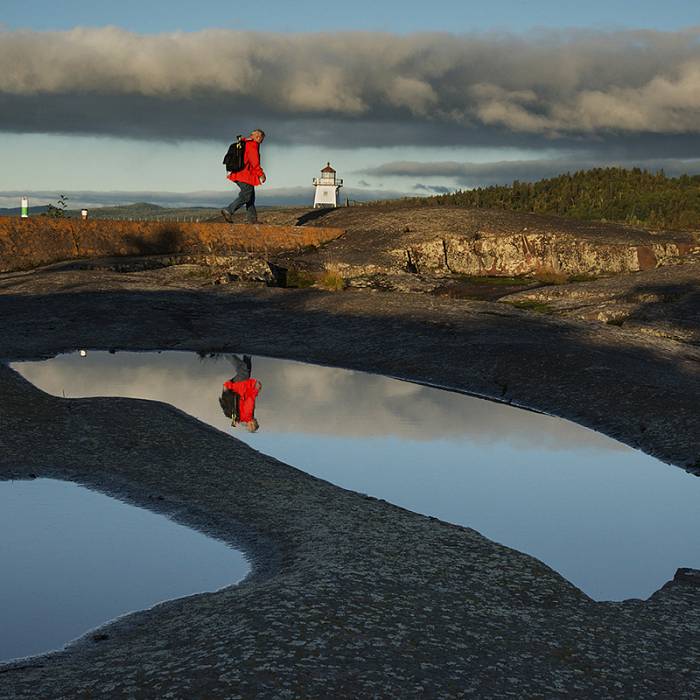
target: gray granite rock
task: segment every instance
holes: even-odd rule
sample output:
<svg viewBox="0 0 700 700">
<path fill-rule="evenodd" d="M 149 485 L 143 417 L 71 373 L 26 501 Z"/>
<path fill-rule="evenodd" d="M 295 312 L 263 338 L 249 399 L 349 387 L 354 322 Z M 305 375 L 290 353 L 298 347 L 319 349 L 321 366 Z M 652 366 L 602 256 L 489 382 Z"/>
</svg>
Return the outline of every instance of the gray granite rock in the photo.
<svg viewBox="0 0 700 700">
<path fill-rule="evenodd" d="M 631 272 L 677 263 L 700 252 L 700 237 L 696 232 L 650 231 L 617 224 L 578 221 L 556 217 L 503 211 L 471 210 L 460 207 L 408 207 L 403 205 L 342 208 L 328 211 L 309 223 L 345 229 L 346 234 L 304 254 L 284 253 L 276 259 L 277 264 L 301 270 L 340 269 L 347 278 L 371 275 L 395 275 L 404 271 L 429 277 L 497 275 L 506 276 L 551 273 L 566 277 Z"/>
<path fill-rule="evenodd" d="M 31 474 L 71 480 L 161 512 L 246 550 L 254 571 L 241 585 L 173 601 L 119 620 L 62 653 L 0 667 L 0 698 L 78 698 L 577 697 L 692 698 L 700 695 L 700 592 L 693 572 L 681 572 L 647 601 L 596 603 L 539 561 L 486 539 L 477 532 L 405 511 L 388 503 L 340 489 L 257 452 L 169 406 L 155 402 L 121 399 L 60 399 L 41 393 L 4 365 L 0 367 L 0 478 L 26 478 Z M 0 277 L 0 356 L 6 360 L 46 356 L 78 347 L 101 349 L 175 349 L 205 352 L 229 349 L 367 370 L 478 394 L 560 415 L 601 431 L 684 468 L 698 467 L 700 349 L 611 326 L 531 314 L 499 304 L 435 298 L 421 294 L 352 290 L 334 294 L 308 290 L 206 288 L 171 269 L 125 274 L 68 270 Z"/>
</svg>

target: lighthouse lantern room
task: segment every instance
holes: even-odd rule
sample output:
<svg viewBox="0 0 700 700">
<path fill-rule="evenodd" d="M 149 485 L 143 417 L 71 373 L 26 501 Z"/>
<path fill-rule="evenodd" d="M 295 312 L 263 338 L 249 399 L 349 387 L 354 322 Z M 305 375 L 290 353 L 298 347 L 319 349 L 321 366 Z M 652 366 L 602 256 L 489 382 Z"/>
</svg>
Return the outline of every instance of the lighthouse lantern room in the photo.
<svg viewBox="0 0 700 700">
<path fill-rule="evenodd" d="M 313 182 L 315 189 L 314 208 L 323 207 L 337 207 L 338 193 L 343 184 L 343 180 L 336 177 L 336 171 L 327 162 L 327 166 L 322 169 L 320 178 L 314 178 Z"/>
</svg>

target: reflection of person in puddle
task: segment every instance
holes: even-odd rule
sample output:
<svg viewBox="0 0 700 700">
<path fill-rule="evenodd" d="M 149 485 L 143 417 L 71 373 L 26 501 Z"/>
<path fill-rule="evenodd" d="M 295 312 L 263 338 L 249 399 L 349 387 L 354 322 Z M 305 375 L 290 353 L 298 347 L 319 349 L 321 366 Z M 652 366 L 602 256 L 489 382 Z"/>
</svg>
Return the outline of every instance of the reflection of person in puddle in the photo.
<svg viewBox="0 0 700 700">
<path fill-rule="evenodd" d="M 257 432 L 259 425 L 254 416 L 256 398 L 259 394 L 262 386 L 261 382 L 251 377 L 251 357 L 244 354 L 243 359 L 234 354 L 227 357 L 234 366 L 235 372 L 234 376 L 223 384 L 223 390 L 219 402 L 225 415 L 230 418 L 234 427 L 239 423 L 244 424 L 249 432 Z"/>
</svg>

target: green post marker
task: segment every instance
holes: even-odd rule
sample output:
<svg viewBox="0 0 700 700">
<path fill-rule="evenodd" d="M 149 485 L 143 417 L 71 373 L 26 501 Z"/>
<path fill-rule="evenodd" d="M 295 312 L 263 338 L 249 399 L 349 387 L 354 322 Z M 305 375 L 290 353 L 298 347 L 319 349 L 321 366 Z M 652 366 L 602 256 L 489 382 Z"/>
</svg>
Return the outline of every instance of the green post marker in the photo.
<svg viewBox="0 0 700 700">
<path fill-rule="evenodd" d="M 28 218 L 28 198 L 26 197 L 22 197 L 21 200 L 21 218 Z"/>
</svg>

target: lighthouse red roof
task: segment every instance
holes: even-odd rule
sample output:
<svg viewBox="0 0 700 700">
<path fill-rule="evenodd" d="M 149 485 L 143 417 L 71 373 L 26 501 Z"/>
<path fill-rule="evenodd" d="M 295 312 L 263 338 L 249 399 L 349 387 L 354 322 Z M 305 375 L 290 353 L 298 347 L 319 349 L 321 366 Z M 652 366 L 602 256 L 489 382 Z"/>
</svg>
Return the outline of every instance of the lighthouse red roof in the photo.
<svg viewBox="0 0 700 700">
<path fill-rule="evenodd" d="M 328 162 L 326 167 L 325 167 L 321 170 L 322 174 L 324 172 L 330 172 L 334 173 L 337 171 L 331 167 L 329 162 Z"/>
</svg>

